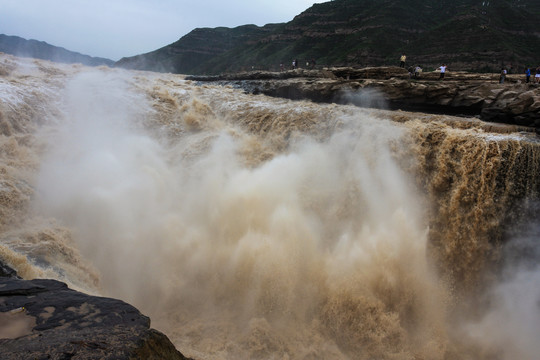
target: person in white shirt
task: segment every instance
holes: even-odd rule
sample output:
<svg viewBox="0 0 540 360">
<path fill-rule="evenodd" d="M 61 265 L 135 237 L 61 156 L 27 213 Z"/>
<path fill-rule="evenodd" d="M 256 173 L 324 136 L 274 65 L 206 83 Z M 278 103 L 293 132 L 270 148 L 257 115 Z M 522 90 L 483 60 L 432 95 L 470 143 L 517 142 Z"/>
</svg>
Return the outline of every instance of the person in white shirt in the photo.
<svg viewBox="0 0 540 360">
<path fill-rule="evenodd" d="M 447 67 L 445 64 L 441 64 L 443 65 L 438 68 L 439 70 L 440 68 L 440 75 L 439 80 L 445 79 L 444 78 Z"/>
<path fill-rule="evenodd" d="M 419 79 L 422 72 L 422 69 L 419 64 L 415 69 L 414 72 L 414 78 Z"/>
</svg>

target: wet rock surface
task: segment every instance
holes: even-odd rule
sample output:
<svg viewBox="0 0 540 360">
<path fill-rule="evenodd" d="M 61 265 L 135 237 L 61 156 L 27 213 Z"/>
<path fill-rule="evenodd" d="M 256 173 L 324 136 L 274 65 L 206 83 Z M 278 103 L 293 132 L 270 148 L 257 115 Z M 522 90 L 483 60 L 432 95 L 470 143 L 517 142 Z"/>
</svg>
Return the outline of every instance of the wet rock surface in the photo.
<svg viewBox="0 0 540 360">
<path fill-rule="evenodd" d="M 150 328 L 150 319 L 142 314 L 134 307 L 122 301 L 110 298 L 91 296 L 69 289 L 65 283 L 47 279 L 23 280 L 17 277 L 14 271 L 0 262 L 0 359 L 6 360 L 15 359 L 172 359 L 186 359 L 174 346 L 164 334 Z"/>
<path fill-rule="evenodd" d="M 321 70 L 295 70 L 278 73 L 258 72 L 231 74 L 209 77 L 190 76 L 185 79 L 205 82 L 210 81 L 239 87 L 252 94 L 262 94 L 296 100 L 307 99 L 318 102 L 330 102 L 356 105 L 366 107 L 384 108 L 460 115 L 476 116 L 485 121 L 505 123 L 533 127 L 540 133 L 540 84 L 524 83 L 524 74 L 507 75 L 505 82 L 501 85 L 498 74 L 480 74 L 461 72 L 448 72 L 443 80 L 439 80 L 439 72 L 424 72 L 417 78 L 411 78 L 407 70 L 396 67 L 375 67 L 362 69 L 348 68 L 333 68 Z"/>
</svg>

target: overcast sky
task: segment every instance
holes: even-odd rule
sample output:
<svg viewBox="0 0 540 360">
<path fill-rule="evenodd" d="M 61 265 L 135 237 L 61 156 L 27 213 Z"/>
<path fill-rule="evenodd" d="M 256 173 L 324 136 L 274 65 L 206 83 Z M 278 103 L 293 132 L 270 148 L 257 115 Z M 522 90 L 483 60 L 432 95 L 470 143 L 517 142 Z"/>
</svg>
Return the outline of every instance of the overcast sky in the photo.
<svg viewBox="0 0 540 360">
<path fill-rule="evenodd" d="M 118 60 L 123 57 L 149 52 L 174 42 L 197 27 L 234 27 L 247 24 L 262 25 L 289 21 L 315 3 L 321 3 L 330 0 L 0 0 L 0 34 L 13 35 L 42 41 L 84 54 Z"/>
</svg>

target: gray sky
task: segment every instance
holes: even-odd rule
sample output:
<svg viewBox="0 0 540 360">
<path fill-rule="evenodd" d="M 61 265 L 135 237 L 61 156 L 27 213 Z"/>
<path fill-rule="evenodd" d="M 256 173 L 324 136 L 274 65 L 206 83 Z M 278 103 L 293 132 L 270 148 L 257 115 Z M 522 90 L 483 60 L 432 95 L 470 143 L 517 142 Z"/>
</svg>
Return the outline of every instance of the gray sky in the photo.
<svg viewBox="0 0 540 360">
<path fill-rule="evenodd" d="M 122 57 L 136 55 L 154 50 L 174 42 L 197 27 L 216 27 L 220 26 L 233 27 L 248 24 L 262 25 L 289 21 L 315 3 L 321 3 L 330 0 L 0 0 L 0 34 L 13 35 L 42 41 L 84 54 L 118 60 Z"/>
</svg>

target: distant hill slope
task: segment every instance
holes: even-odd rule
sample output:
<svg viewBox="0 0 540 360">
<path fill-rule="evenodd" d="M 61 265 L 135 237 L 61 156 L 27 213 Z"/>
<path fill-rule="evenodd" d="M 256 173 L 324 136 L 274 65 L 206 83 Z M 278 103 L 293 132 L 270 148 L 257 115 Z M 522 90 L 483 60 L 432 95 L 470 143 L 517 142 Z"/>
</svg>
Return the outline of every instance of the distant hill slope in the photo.
<svg viewBox="0 0 540 360">
<path fill-rule="evenodd" d="M 170 45 L 150 53 L 123 59 L 115 65 L 125 67 L 190 74 L 212 74 L 249 69 L 253 67 L 276 70 L 281 62 L 288 68 L 296 57 L 301 65 L 314 58 L 318 64 L 331 65 L 374 66 L 398 64 L 400 54 L 405 53 L 408 57 L 408 65 L 419 64 L 426 68 L 435 68 L 444 62 L 450 64 L 450 69 L 481 71 L 498 71 L 503 65 L 520 71 L 525 65 L 540 66 L 540 1 L 533 0 L 397 0 L 336 0 L 314 5 L 285 24 L 277 24 L 260 28 L 253 25 L 235 28 L 197 29 Z"/>
<path fill-rule="evenodd" d="M 45 42 L 34 40 L 29 40 L 16 36 L 11 36 L 0 34 L 0 52 L 22 57 L 28 57 L 64 63 L 79 63 L 90 66 L 106 65 L 111 66 L 115 64 L 113 60 L 85 55 L 75 52 L 69 51 L 63 48 L 51 45 Z"/>
<path fill-rule="evenodd" d="M 130 69 L 149 70 L 162 72 L 185 73 L 197 73 L 199 67 L 211 60 L 235 48 L 249 46 L 256 43 L 260 39 L 273 33 L 279 24 L 268 24 L 263 27 L 259 27 L 255 25 L 246 25 L 233 28 L 220 27 L 216 28 L 197 28 L 174 43 L 149 53 L 132 57 L 123 58 L 116 63 L 116 66 Z"/>
</svg>

